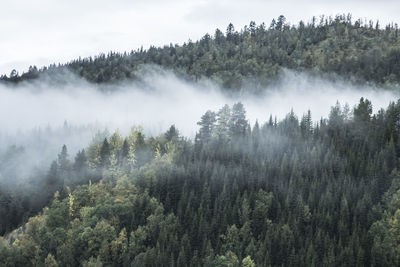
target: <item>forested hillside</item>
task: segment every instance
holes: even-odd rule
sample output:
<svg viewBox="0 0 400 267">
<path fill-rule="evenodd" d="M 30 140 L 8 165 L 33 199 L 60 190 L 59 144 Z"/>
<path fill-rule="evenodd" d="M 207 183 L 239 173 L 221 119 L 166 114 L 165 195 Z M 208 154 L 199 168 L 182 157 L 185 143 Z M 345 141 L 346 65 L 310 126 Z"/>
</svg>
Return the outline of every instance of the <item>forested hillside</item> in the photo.
<svg viewBox="0 0 400 267">
<path fill-rule="evenodd" d="M 6 138 L 10 131 L 25 122 L 1 125 L 0 141 L 0 266 L 247 266 L 400 266 L 400 99 L 373 113 L 372 102 L 398 96 L 394 89 L 389 93 L 384 88 L 397 89 L 400 85 L 400 37 L 397 23 L 383 26 L 376 22 L 353 19 L 350 14 L 333 17 L 318 17 L 291 26 L 282 15 L 268 25 L 252 23 L 237 31 L 231 23 L 226 30 L 204 35 L 200 40 L 122 53 L 114 52 L 41 68 L 32 65 L 27 72 L 0 76 L 0 96 L 17 105 L 15 112 L 32 113 L 33 126 L 41 121 L 36 118 L 30 102 L 37 102 L 36 108 L 49 105 L 50 109 L 43 109 L 54 122 L 72 114 L 82 122 L 107 116 L 111 121 L 150 120 L 158 113 L 164 113 L 177 123 L 176 113 L 168 110 L 184 101 L 189 103 L 181 113 L 192 112 L 190 105 L 204 108 L 204 114 L 193 128 L 199 130 L 191 137 L 182 135 L 174 124 L 163 134 L 148 135 L 137 125 L 128 133 L 100 131 L 86 144 L 91 127 L 70 128 L 66 122 L 62 129 L 52 134 L 50 128 L 34 130 L 24 138 Z M 283 99 L 306 102 L 301 96 L 308 93 L 307 97 L 316 103 L 321 98 L 336 98 L 336 94 L 364 96 L 354 107 L 337 103 L 326 117 L 313 122 L 310 109 L 301 116 L 292 110 L 279 120 L 271 115 L 250 124 L 243 102 L 251 98 L 252 105 L 283 106 Z M 79 145 L 80 150 L 63 145 L 51 165 L 47 155 L 55 156 L 54 147 L 59 140 Z M 388 94 L 383 98 L 365 99 L 366 92 L 374 91 Z M 224 93 L 250 92 L 264 95 L 234 94 L 233 98 L 220 93 L 219 86 Z M 1 119 L 15 121 L 18 116 L 7 111 Z M 68 100 L 65 113 L 57 111 L 62 100 Z M 216 110 L 208 110 L 212 105 L 233 102 Z M 265 93 L 266 87 L 283 97 L 277 98 Z M 289 73 L 308 73 L 291 80 Z M 196 90 L 208 97 L 201 102 Z M 141 94 L 117 94 L 131 90 Z M 20 143 L 11 144 L 8 140 L 26 140 Z M 157 111 L 151 112 L 142 105 L 148 105 Z M 321 87 L 317 94 L 310 94 L 316 87 Z M 38 153 L 43 160 L 36 166 Z M 165 75 L 166 79 L 156 79 L 157 75 Z M 60 87 L 62 94 L 53 94 Z M 290 80 L 277 86 L 282 79 Z M 169 100 L 170 105 L 159 105 Z"/>
<path fill-rule="evenodd" d="M 170 45 L 122 53 L 111 52 L 106 55 L 102 54 L 93 58 L 80 58 L 63 65 L 53 65 L 39 69 L 35 66 L 30 67 L 29 71 L 20 75 L 15 70 L 8 76 L 2 75 L 1 80 L 9 82 L 17 82 L 35 79 L 41 75 L 63 80 L 62 73 L 71 72 L 93 83 L 108 83 L 137 78 L 136 72 L 144 65 L 153 64 L 174 70 L 178 74 L 192 80 L 208 78 L 233 91 L 241 90 L 245 81 L 252 81 L 256 87 L 271 84 L 283 68 L 312 71 L 319 74 L 338 74 L 346 79 L 356 83 L 365 81 L 381 85 L 397 85 L 400 81 L 400 38 L 397 24 L 384 26 L 376 22 L 352 19 L 350 15 L 339 15 L 333 18 L 329 17 L 312 18 L 308 23 L 300 22 L 295 25 L 288 24 L 284 16 L 274 19 L 269 25 L 252 23 L 237 32 L 231 23 L 224 32 L 218 29 L 212 34 L 207 34 L 196 42 L 189 41 L 182 45 Z"/>
<path fill-rule="evenodd" d="M 398 171 L 400 151 L 400 102 L 390 104 L 387 109 L 373 114 L 370 100 L 362 99 L 354 109 L 338 104 L 332 108 L 328 118 L 312 123 L 310 111 L 299 118 L 292 111 L 281 121 L 270 118 L 267 122 L 250 127 L 242 104 L 226 105 L 218 111 L 207 111 L 198 122 L 200 129 L 194 141 L 183 138 L 174 126 L 158 138 L 145 138 L 140 128 L 132 129 L 130 136 L 123 137 L 117 132 L 103 139 L 95 141 L 73 159 L 69 158 L 67 148 L 63 147 L 57 161 L 52 164 L 41 187 L 46 189 L 51 204 L 21 227 L 0 239 L 0 266 L 396 266 L 400 265 L 399 250 L 399 205 L 400 175 Z"/>
</svg>

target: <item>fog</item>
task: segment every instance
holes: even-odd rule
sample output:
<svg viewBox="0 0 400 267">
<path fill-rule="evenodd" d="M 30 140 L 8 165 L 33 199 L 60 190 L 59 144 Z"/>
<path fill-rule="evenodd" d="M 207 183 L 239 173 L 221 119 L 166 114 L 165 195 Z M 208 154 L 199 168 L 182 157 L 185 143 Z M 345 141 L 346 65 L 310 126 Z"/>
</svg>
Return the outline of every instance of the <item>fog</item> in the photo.
<svg viewBox="0 0 400 267">
<path fill-rule="evenodd" d="M 207 110 L 217 110 L 225 104 L 231 104 L 240 101 L 246 106 L 248 119 L 253 124 L 255 120 L 266 121 L 271 114 L 282 119 L 292 108 L 296 114 L 300 115 L 310 109 L 315 120 L 328 115 L 331 107 L 338 101 L 343 104 L 347 103 L 352 106 L 358 103 L 360 97 L 365 97 L 373 101 L 374 110 L 387 107 L 390 101 L 395 100 L 398 96 L 397 92 L 366 86 L 356 87 L 342 81 L 329 81 L 314 77 L 309 74 L 284 71 L 278 82 L 272 86 L 266 87 L 261 95 L 254 96 L 250 94 L 242 93 L 234 97 L 229 97 L 221 92 L 218 86 L 209 81 L 202 81 L 198 83 L 191 83 L 177 77 L 170 72 L 158 69 L 148 69 L 142 73 L 138 82 L 129 82 L 113 86 L 96 86 L 75 78 L 70 83 L 60 86 L 49 86 L 46 81 L 20 84 L 15 89 L 0 84 L 0 119 L 1 127 L 0 131 L 11 135 L 19 131 L 26 131 L 33 128 L 60 127 L 67 121 L 69 125 L 79 126 L 93 124 L 113 130 L 118 128 L 126 132 L 134 125 L 142 125 L 148 135 L 156 135 L 166 130 L 170 125 L 175 124 L 184 136 L 193 137 L 197 129 L 196 123 Z M 243 91 L 247 91 L 245 85 Z"/>
<path fill-rule="evenodd" d="M 306 73 L 298 73 L 286 70 L 275 84 L 265 88 L 262 93 L 255 96 L 245 92 L 234 96 L 226 96 L 215 83 L 206 80 L 196 83 L 189 82 L 179 78 L 170 72 L 156 68 L 149 68 L 140 75 L 139 81 L 132 81 L 112 86 L 101 86 L 90 84 L 75 77 L 71 77 L 71 81 L 59 87 L 43 79 L 32 83 L 22 83 L 15 87 L 0 85 L 0 155 L 12 145 L 23 146 L 26 150 L 22 161 L 30 159 L 31 164 L 26 173 L 35 166 L 48 166 L 51 160 L 55 159 L 62 145 L 66 144 L 72 157 L 80 149 L 86 147 L 97 131 L 107 129 L 110 133 L 118 128 L 122 134 L 127 134 L 132 126 L 143 126 L 145 135 L 157 135 L 167 130 L 174 123 L 182 135 L 193 138 L 199 127 L 195 124 L 207 110 L 217 111 L 225 104 L 232 104 L 241 100 L 247 111 L 247 117 L 252 125 L 257 119 L 260 123 L 267 121 L 270 115 L 277 116 L 279 121 L 292 109 L 299 117 L 310 109 L 314 120 L 318 120 L 322 117 L 327 117 L 331 107 L 338 101 L 342 104 L 348 103 L 351 107 L 358 103 L 361 96 L 372 100 L 374 110 L 387 107 L 390 102 L 396 100 L 399 94 L 393 91 L 366 86 L 354 86 L 343 81 L 328 81 Z M 247 91 L 245 85 L 243 91 Z"/>
</svg>

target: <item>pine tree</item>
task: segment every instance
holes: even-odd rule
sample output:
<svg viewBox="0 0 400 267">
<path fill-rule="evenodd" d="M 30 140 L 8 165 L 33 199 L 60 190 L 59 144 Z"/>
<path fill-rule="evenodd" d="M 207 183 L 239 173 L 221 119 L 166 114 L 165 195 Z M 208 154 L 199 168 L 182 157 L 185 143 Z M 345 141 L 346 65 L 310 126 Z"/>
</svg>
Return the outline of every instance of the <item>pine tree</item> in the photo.
<svg viewBox="0 0 400 267">
<path fill-rule="evenodd" d="M 171 125 L 169 129 L 165 134 L 166 139 L 169 141 L 177 142 L 176 141 L 178 140 L 179 136 L 179 132 L 176 128 L 175 125 Z"/>
<path fill-rule="evenodd" d="M 105 138 L 101 147 L 100 152 L 100 162 L 102 167 L 107 167 L 109 165 L 110 151 L 110 147 L 107 138 Z"/>
<path fill-rule="evenodd" d="M 215 113 L 211 111 L 207 111 L 201 118 L 201 121 L 196 124 L 200 126 L 199 132 L 199 136 L 200 140 L 204 143 L 208 143 L 211 139 L 213 130 L 214 130 L 216 119 L 216 115 Z"/>
<path fill-rule="evenodd" d="M 231 117 L 231 110 L 229 106 L 228 105 L 224 105 L 224 107 L 219 110 L 217 114 L 217 123 L 214 129 L 214 131 L 213 135 L 217 137 L 219 140 L 226 139 L 229 137 L 229 125 Z"/>
<path fill-rule="evenodd" d="M 240 102 L 233 105 L 231 118 L 230 118 L 229 122 L 230 134 L 232 137 L 243 137 L 245 134 L 248 123 L 246 119 L 246 112 L 242 103 Z"/>
</svg>

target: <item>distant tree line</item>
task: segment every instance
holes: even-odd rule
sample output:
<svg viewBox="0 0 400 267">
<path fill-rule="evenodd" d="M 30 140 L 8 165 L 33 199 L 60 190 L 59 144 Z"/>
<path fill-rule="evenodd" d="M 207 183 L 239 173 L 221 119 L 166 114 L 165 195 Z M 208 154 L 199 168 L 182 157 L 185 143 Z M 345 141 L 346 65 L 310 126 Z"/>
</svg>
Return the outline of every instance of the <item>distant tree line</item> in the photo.
<svg viewBox="0 0 400 267">
<path fill-rule="evenodd" d="M 142 49 L 123 53 L 112 52 L 94 57 L 80 58 L 65 64 L 55 64 L 39 69 L 35 66 L 31 66 L 28 71 L 20 75 L 14 69 L 9 76 L 3 75 L 0 80 L 13 83 L 35 79 L 43 75 L 51 77 L 56 80 L 65 80 L 63 73 L 71 72 L 93 83 L 111 83 L 128 79 L 139 79 L 138 70 L 145 65 L 157 65 L 172 70 L 177 74 L 191 80 L 209 78 L 230 91 L 240 91 L 246 81 L 252 81 L 256 89 L 269 84 L 275 80 L 284 68 L 296 70 L 307 70 L 322 74 L 337 74 L 355 83 L 366 81 L 382 85 L 398 84 L 400 80 L 400 41 L 398 25 L 393 23 L 382 28 L 378 22 L 359 20 L 354 21 L 350 14 L 327 17 L 313 18 L 308 24 L 301 21 L 296 25 L 288 24 L 284 16 L 280 16 L 268 25 L 252 22 L 238 32 L 230 23 L 225 32 L 217 29 L 213 35 L 207 34 L 195 42 L 189 41 L 181 45 L 172 45 L 157 48 L 153 46 L 146 50 Z"/>
</svg>

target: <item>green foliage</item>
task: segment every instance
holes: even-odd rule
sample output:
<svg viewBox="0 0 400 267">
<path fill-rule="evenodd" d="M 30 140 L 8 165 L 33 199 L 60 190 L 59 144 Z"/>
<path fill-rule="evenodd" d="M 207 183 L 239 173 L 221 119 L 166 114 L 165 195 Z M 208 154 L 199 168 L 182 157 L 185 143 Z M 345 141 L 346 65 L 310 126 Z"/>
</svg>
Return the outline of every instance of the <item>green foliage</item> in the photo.
<svg viewBox="0 0 400 267">
<path fill-rule="evenodd" d="M 146 50 L 140 49 L 132 52 L 102 54 L 94 58 L 80 58 L 64 65 L 52 65 L 38 69 L 34 66 L 20 76 L 15 70 L 9 76 L 1 75 L 1 80 L 8 82 L 17 82 L 34 79 L 40 76 L 49 76 L 55 81 L 65 80 L 64 76 L 71 72 L 93 83 L 111 83 L 127 79 L 140 79 L 139 73 L 144 65 L 156 65 L 172 70 L 177 74 L 196 81 L 205 77 L 211 79 L 232 92 L 239 92 L 247 81 L 252 81 L 256 90 L 274 81 L 284 68 L 298 70 L 308 70 L 323 74 L 338 74 L 353 82 L 367 81 L 383 85 L 400 83 L 400 36 L 397 24 L 389 24 L 384 28 L 374 27 L 372 21 L 366 22 L 362 19 L 354 21 L 350 14 L 327 17 L 313 18 L 308 24 L 301 21 L 296 25 L 289 25 L 283 15 L 273 21 L 268 29 L 263 22 L 257 26 L 254 21 L 237 32 L 233 25 L 229 24 L 225 34 L 217 28 L 213 36 L 207 34 L 195 42 L 189 41 L 181 45 L 171 45 L 157 48 L 153 46 Z"/>
<path fill-rule="evenodd" d="M 254 262 L 251 258 L 252 257 L 249 256 L 245 257 L 242 261 L 242 266 L 245 267 L 254 267 L 256 266 Z"/>
<path fill-rule="evenodd" d="M 48 256 L 46 258 L 44 263 L 46 264 L 43 266 L 48 267 L 57 267 L 59 266 L 56 261 L 54 257 L 50 254 L 48 254 Z"/>
<path fill-rule="evenodd" d="M 400 188 L 399 184 L 400 178 L 400 173 L 396 171 L 391 174 L 393 179 L 392 181 L 392 185 L 384 196 L 385 200 L 385 210 L 383 213 L 383 218 L 372 225 L 370 231 L 370 235 L 373 240 L 373 243 L 371 251 L 372 255 L 372 261 L 375 266 L 395 266 L 400 264 L 400 224 Z"/>
<path fill-rule="evenodd" d="M 398 124 L 400 111 L 400 100 L 375 114 L 371 113 L 369 100 L 362 99 L 352 112 L 338 104 L 332 108 L 329 118 L 313 123 L 309 111 L 300 121 L 292 111 L 280 122 L 269 121 L 250 130 L 243 107 L 237 103 L 232 110 L 227 104 L 219 113 L 207 112 L 200 120 L 200 132 L 194 142 L 181 138 L 174 126 L 158 137 L 142 138 L 140 130 L 135 129 L 125 138 L 116 133 L 107 139 L 110 161 L 105 166 L 99 161 L 91 166 L 85 163 L 86 175 L 96 174 L 99 180 L 93 183 L 83 176 L 81 185 L 75 183 L 70 192 L 67 187 L 55 195 L 51 204 L 38 215 L 0 240 L 0 266 L 112 266 L 398 266 L 400 258 L 400 176 L 398 172 L 400 144 Z M 104 139 L 90 145 L 85 151 L 94 151 L 85 157 L 88 162 L 100 157 Z M 136 160 L 145 163 L 132 165 L 126 163 L 132 150 Z M 69 168 L 69 175 L 76 176 L 75 168 Z M 54 166 L 59 172 L 61 163 L 56 162 Z M 149 151 L 149 158 L 138 152 Z"/>
</svg>

